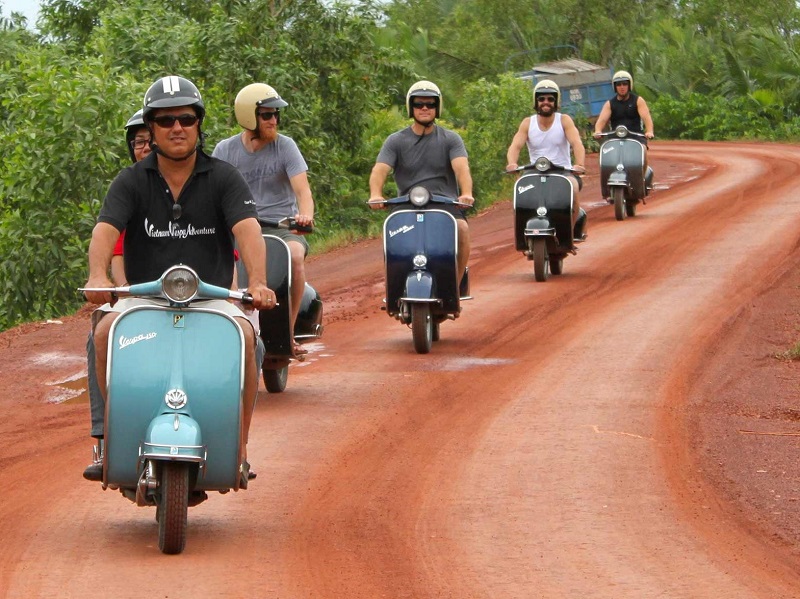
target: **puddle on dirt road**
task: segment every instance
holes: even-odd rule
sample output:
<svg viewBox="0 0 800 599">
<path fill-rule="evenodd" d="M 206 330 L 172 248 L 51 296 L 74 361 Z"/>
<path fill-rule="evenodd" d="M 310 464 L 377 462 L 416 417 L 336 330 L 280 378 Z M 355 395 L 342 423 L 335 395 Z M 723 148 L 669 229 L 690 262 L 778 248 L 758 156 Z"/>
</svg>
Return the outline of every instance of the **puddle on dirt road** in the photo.
<svg viewBox="0 0 800 599">
<path fill-rule="evenodd" d="M 459 357 L 449 357 L 435 360 L 428 364 L 424 365 L 421 369 L 427 370 L 444 371 L 464 371 L 472 368 L 492 366 L 500 366 L 513 363 L 515 360 L 511 359 L 493 358 Z"/>
<path fill-rule="evenodd" d="M 66 380 L 47 384 L 51 387 L 45 399 L 46 403 L 63 404 L 88 403 L 88 387 L 86 375 L 77 375 Z"/>
</svg>

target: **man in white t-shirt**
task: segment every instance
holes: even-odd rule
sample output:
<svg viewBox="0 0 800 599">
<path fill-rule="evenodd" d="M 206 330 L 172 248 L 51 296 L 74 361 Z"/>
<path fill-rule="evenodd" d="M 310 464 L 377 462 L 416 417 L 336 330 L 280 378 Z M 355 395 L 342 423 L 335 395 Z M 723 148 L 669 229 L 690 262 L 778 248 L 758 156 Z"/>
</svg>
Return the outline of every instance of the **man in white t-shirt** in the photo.
<svg viewBox="0 0 800 599">
<path fill-rule="evenodd" d="M 314 214 L 314 203 L 307 175 L 308 167 L 296 143 L 289 137 L 279 133 L 280 110 L 289 105 L 270 85 L 255 83 L 244 87 L 237 95 L 235 102 L 235 116 L 243 131 L 217 144 L 211 155 L 234 165 L 244 177 L 254 197 L 259 219 L 276 221 L 291 216 L 302 226 L 312 226 Z M 294 232 L 274 227 L 263 227 L 262 231 L 283 239 L 290 249 L 292 274 L 291 295 L 292 304 L 291 327 L 293 332 L 306 283 L 304 264 L 309 245 L 303 236 Z M 295 356 L 308 353 L 299 343 L 295 342 L 293 349 Z"/>
<path fill-rule="evenodd" d="M 560 90 L 557 84 L 550 80 L 542 80 L 535 85 L 533 95 L 536 114 L 523 119 L 508 149 L 506 170 L 510 171 L 518 167 L 517 163 L 522 146 L 527 145 L 531 163 L 540 157 L 547 157 L 554 165 L 585 172 L 585 151 L 580 134 L 573 120 L 569 115 L 558 112 L 560 96 Z M 581 186 L 578 177 L 571 176 L 573 180 L 573 208 L 572 221 L 574 226 L 581 213 L 586 214 L 580 209 L 577 193 Z M 574 155 L 575 163 L 571 162 L 570 149 Z M 580 238 L 582 231 L 576 231 L 575 236 Z"/>
</svg>

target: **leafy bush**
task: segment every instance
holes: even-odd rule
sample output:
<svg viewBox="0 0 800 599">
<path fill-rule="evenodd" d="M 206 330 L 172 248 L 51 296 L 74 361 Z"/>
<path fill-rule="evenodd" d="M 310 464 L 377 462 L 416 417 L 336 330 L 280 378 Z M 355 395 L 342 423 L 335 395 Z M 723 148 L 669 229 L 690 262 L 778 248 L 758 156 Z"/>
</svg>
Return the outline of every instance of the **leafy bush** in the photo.
<svg viewBox="0 0 800 599">
<path fill-rule="evenodd" d="M 119 73 L 106 71 L 97 61 L 72 59 L 55 48 L 34 51 L 20 51 L 3 63 L 4 78 L 14 83 L 0 87 L 0 110 L 5 116 L 0 125 L 4 148 L 0 158 L 0 255 L 5 256 L 0 266 L 0 330 L 26 320 L 63 314 L 83 303 L 77 289 L 87 279 L 86 258 L 92 227 L 109 182 L 128 158 L 124 145 L 123 126 L 131 111 L 133 82 Z"/>
</svg>

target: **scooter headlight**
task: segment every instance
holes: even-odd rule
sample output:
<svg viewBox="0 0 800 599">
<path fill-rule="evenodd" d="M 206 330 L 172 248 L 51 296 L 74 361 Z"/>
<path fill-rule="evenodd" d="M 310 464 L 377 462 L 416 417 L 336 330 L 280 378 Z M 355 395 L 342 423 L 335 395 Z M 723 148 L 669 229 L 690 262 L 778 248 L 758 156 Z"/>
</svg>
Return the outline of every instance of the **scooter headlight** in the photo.
<svg viewBox="0 0 800 599">
<path fill-rule="evenodd" d="M 550 170 L 551 166 L 550 160 L 545 157 L 539 157 L 534 163 L 534 168 L 540 172 L 544 172 Z"/>
<path fill-rule="evenodd" d="M 543 206 L 539 207 L 538 207 L 536 212 L 538 217 L 543 217 L 547 215 L 547 208 Z"/>
<path fill-rule="evenodd" d="M 413 261 L 413 265 L 417 268 L 424 268 L 427 264 L 427 256 L 420 254 L 414 256 Z"/>
<path fill-rule="evenodd" d="M 168 300 L 174 303 L 185 303 L 192 300 L 197 293 L 199 282 L 199 277 L 191 268 L 184 266 L 176 266 L 168 270 L 163 277 L 163 290 L 164 294 Z"/>
<path fill-rule="evenodd" d="M 409 199 L 412 204 L 418 207 L 421 207 L 428 203 L 431 197 L 430 192 L 426 189 L 422 187 L 413 187 L 409 193 Z"/>
<path fill-rule="evenodd" d="M 619 125 L 615 130 L 615 133 L 617 137 L 622 138 L 627 137 L 628 133 L 628 129 L 623 125 Z"/>
</svg>

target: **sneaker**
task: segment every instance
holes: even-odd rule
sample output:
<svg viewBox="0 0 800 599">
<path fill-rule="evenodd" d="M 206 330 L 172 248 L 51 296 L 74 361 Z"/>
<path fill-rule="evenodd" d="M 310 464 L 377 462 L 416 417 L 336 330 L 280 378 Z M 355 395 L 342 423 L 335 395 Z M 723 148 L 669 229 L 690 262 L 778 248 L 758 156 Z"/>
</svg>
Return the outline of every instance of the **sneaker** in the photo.
<svg viewBox="0 0 800 599">
<path fill-rule="evenodd" d="M 98 462 L 94 462 L 85 469 L 83 473 L 83 477 L 88 480 L 98 482 L 102 481 L 103 473 L 103 465 L 102 460 Z"/>
</svg>

